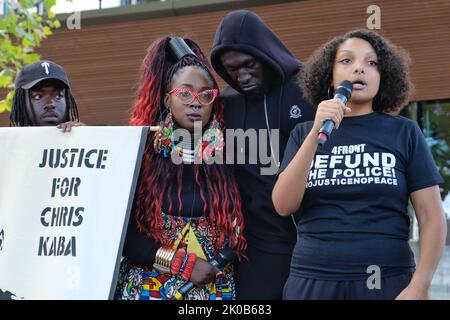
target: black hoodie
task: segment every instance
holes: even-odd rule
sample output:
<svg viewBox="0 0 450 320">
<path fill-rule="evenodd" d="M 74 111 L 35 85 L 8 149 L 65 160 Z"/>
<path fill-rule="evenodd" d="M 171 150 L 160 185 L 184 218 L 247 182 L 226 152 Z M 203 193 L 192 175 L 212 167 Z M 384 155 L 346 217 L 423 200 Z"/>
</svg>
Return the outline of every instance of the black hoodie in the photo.
<svg viewBox="0 0 450 320">
<path fill-rule="evenodd" d="M 223 92 L 221 97 L 225 107 L 224 113 L 227 129 L 267 129 L 263 97 L 258 98 L 245 96 L 226 71 L 221 62 L 220 57 L 223 52 L 230 50 L 244 52 L 258 58 L 265 66 L 270 68 L 276 79 L 271 79 L 273 84 L 266 94 L 268 121 L 271 130 L 280 128 L 279 157 L 281 163 L 290 132 L 297 123 L 312 120 L 314 116 L 314 110 L 308 102 L 304 100 L 297 82 L 297 77 L 302 65 L 263 21 L 260 17 L 249 11 L 242 10 L 232 12 L 226 15 L 217 29 L 211 54 L 211 62 L 214 69 L 229 85 Z M 261 164 L 259 160 L 257 164 L 249 164 L 248 159 L 249 144 L 246 144 L 246 164 L 236 165 L 236 176 L 242 198 L 246 228 L 245 234 L 250 245 L 255 246 L 267 252 L 290 254 L 296 241 L 296 230 L 291 217 L 280 217 L 275 211 L 271 198 L 272 190 L 276 180 L 276 175 L 260 175 L 260 169 L 267 166 Z"/>
</svg>

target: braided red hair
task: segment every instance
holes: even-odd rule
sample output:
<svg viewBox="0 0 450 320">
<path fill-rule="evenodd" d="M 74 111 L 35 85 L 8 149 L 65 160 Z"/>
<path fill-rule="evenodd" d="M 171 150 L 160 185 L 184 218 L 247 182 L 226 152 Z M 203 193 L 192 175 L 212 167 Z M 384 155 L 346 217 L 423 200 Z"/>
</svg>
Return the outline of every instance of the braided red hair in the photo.
<svg viewBox="0 0 450 320">
<path fill-rule="evenodd" d="M 213 233 L 213 238 L 218 240 L 213 244 L 216 252 L 229 241 L 239 258 L 245 257 L 246 242 L 243 236 L 244 224 L 239 193 L 234 177 L 225 165 L 209 164 L 195 165 L 195 179 L 200 189 L 200 193 L 203 204 L 203 215 L 207 215 L 215 227 L 211 229 Z M 172 181 L 178 181 L 178 199 L 180 211 L 182 207 L 181 200 L 182 185 L 181 181 L 183 166 L 178 166 L 153 151 L 153 139 L 149 137 L 144 154 L 135 197 L 134 214 L 140 231 L 152 236 L 158 242 L 163 243 L 163 219 L 161 213 L 164 196 L 172 192 Z M 172 76 L 177 72 L 173 68 L 175 62 L 170 62 L 170 53 L 168 49 L 169 36 L 157 40 L 150 45 L 141 67 L 141 74 L 136 99 L 132 113 L 130 125 L 147 126 L 158 124 L 161 118 L 161 110 L 164 110 L 164 95 L 171 79 L 167 80 L 166 76 Z M 188 39 L 184 39 L 197 56 L 189 56 L 183 64 L 179 64 L 179 68 L 189 65 L 201 66 L 212 80 L 216 89 L 218 86 L 212 75 L 208 60 L 196 43 Z M 223 105 L 216 100 L 213 104 L 213 111 L 222 128 L 224 128 Z M 169 212 L 174 204 L 169 200 Z M 204 170 L 204 175 L 200 174 Z"/>
</svg>

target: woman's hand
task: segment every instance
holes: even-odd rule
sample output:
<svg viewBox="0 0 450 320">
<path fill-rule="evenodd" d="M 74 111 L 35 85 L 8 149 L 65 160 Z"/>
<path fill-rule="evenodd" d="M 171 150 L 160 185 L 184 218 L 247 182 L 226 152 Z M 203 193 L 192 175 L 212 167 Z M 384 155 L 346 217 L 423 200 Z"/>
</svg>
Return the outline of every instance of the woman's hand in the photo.
<svg viewBox="0 0 450 320">
<path fill-rule="evenodd" d="M 70 132 L 72 128 L 72 127 L 85 126 L 85 124 L 81 122 L 69 121 L 68 122 L 62 123 L 58 125 L 57 124 L 57 128 L 61 129 L 62 132 Z"/>
<path fill-rule="evenodd" d="M 397 296 L 395 300 L 427 300 L 429 299 L 428 288 L 420 288 L 416 287 L 411 284 L 410 284 Z"/>
<path fill-rule="evenodd" d="M 190 281 L 194 284 L 199 287 L 203 287 L 214 280 L 216 276 L 216 274 L 221 271 L 208 262 L 202 259 L 198 258 L 197 260 L 190 278 Z"/>
<path fill-rule="evenodd" d="M 318 133 L 323 124 L 327 120 L 331 120 L 334 122 L 335 128 L 339 128 L 339 126 L 345 114 L 352 112 L 350 108 L 345 106 L 340 100 L 336 99 L 331 99 L 323 101 L 318 105 L 316 113 L 313 128 L 314 133 Z"/>
<path fill-rule="evenodd" d="M 419 226 L 420 237 L 419 258 L 415 272 L 408 286 L 401 292 L 397 298 L 398 300 L 413 299 L 428 299 L 428 290 L 443 251 L 444 246 L 447 233 L 445 214 L 442 204 L 438 185 L 414 191 L 410 196 Z"/>
</svg>

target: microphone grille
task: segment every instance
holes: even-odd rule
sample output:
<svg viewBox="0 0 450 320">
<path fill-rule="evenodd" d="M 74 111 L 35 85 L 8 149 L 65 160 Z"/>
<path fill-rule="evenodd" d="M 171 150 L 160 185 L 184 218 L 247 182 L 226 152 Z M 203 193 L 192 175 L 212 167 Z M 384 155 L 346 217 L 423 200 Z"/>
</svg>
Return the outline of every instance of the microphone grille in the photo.
<svg viewBox="0 0 450 320">
<path fill-rule="evenodd" d="M 340 94 L 346 97 L 347 101 L 351 96 L 353 86 L 352 82 L 351 82 L 347 80 L 343 80 L 338 86 L 335 92 L 335 94 Z"/>
</svg>

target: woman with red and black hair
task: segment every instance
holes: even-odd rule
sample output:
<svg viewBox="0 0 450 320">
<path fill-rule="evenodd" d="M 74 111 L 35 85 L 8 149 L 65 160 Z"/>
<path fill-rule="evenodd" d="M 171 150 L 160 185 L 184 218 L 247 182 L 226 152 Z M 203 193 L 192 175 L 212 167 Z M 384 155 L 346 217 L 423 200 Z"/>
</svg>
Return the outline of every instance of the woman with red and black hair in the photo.
<svg viewBox="0 0 450 320">
<path fill-rule="evenodd" d="M 210 261 L 230 261 L 234 252 L 240 260 L 245 257 L 246 242 L 242 235 L 243 223 L 239 193 L 232 174 L 224 164 L 220 164 L 224 150 L 222 105 L 216 100 L 219 91 L 206 57 L 196 43 L 188 39 L 165 37 L 152 42 L 142 65 L 140 81 L 130 125 L 148 126 L 160 123 L 159 130 L 149 137 L 143 159 L 132 211 L 126 237 L 116 294 L 116 299 L 205 299 L 235 299 L 234 284 L 231 267 L 228 263 L 222 271 L 217 268 L 218 264 Z M 179 290 L 188 280 L 194 284 L 192 290 Z"/>
</svg>

